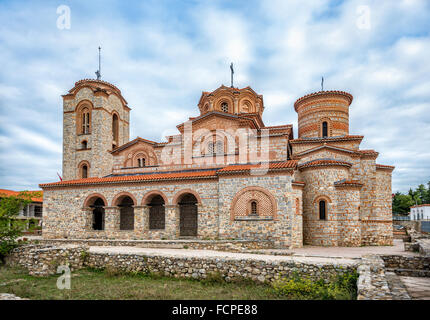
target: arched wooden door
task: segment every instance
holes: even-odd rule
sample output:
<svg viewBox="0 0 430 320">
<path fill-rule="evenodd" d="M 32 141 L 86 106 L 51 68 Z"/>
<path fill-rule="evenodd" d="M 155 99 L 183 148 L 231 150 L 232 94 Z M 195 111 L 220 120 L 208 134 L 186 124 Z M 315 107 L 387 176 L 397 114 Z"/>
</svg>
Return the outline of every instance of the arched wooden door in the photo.
<svg viewBox="0 0 430 320">
<path fill-rule="evenodd" d="M 190 194 L 185 194 L 179 203 L 180 211 L 180 236 L 197 236 L 198 222 L 198 213 L 197 200 L 194 195 Z"/>
</svg>

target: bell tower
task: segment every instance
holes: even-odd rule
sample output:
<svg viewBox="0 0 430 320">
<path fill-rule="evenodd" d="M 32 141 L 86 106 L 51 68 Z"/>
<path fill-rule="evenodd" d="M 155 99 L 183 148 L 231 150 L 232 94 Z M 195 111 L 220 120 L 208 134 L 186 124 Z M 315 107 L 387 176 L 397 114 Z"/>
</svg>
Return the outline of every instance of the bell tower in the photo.
<svg viewBox="0 0 430 320">
<path fill-rule="evenodd" d="M 295 102 L 294 106 L 295 110 L 298 114 L 298 134 L 299 138 L 324 138 L 347 135 L 349 134 L 349 107 L 353 99 L 352 95 L 346 92 L 340 91 L 321 91 L 306 95 Z"/>
<path fill-rule="evenodd" d="M 120 90 L 112 84 L 101 80 L 86 79 L 76 82 L 74 87 L 63 97 L 63 180 L 69 180 L 93 177 L 101 177 L 111 174 L 113 165 L 113 158 L 111 151 L 129 141 L 129 113 L 131 109 L 127 106 L 127 102 L 123 97 Z"/>
</svg>

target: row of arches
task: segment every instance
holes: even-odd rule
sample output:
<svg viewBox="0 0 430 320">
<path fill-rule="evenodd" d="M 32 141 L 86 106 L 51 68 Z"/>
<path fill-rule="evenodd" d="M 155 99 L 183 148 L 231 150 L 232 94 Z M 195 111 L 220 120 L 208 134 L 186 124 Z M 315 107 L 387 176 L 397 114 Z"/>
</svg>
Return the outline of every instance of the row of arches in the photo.
<svg viewBox="0 0 430 320">
<path fill-rule="evenodd" d="M 104 206 L 119 206 L 119 205 L 126 195 L 132 200 L 134 206 L 143 205 L 149 205 L 154 196 L 159 195 L 164 201 L 165 205 L 169 205 L 171 204 L 175 205 L 179 204 L 181 197 L 185 194 L 192 194 L 196 199 L 198 204 L 202 203 L 200 195 L 195 191 L 191 189 L 184 189 L 177 192 L 173 197 L 171 201 L 169 201 L 165 193 L 160 190 L 153 190 L 149 191 L 143 196 L 140 202 L 132 193 L 128 192 L 121 192 L 114 196 L 110 204 L 102 194 L 98 193 L 94 193 L 87 196 L 84 202 L 83 207 L 89 207 L 94 204 L 95 199 L 100 198 L 102 199 Z"/>
<path fill-rule="evenodd" d="M 182 191 L 175 196 L 174 201 L 179 207 L 179 223 L 181 236 L 197 236 L 198 205 L 200 198 L 194 191 Z M 148 230 L 164 230 L 166 226 L 166 216 L 165 207 L 168 202 L 163 193 L 154 191 L 147 194 L 143 199 L 142 203 L 148 206 Z M 119 230 L 135 230 L 134 222 L 135 218 L 134 208 L 137 204 L 135 197 L 131 193 L 123 192 L 115 197 L 112 202 L 113 205 L 119 208 Z M 108 205 L 106 199 L 100 194 L 92 194 L 85 200 L 84 207 L 89 207 L 92 211 L 92 230 L 105 230 L 105 207 Z"/>
</svg>

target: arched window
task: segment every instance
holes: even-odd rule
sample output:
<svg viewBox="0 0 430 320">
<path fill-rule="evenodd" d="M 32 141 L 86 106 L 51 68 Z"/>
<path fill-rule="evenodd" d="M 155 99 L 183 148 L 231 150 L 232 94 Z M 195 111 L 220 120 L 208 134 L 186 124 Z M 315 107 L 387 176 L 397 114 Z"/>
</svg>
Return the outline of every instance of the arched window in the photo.
<svg viewBox="0 0 430 320">
<path fill-rule="evenodd" d="M 84 164 L 81 169 L 81 176 L 83 179 L 88 178 L 88 168 L 86 164 Z"/>
<path fill-rule="evenodd" d="M 206 153 L 209 154 L 213 154 L 214 152 L 214 144 L 213 142 L 209 142 L 207 146 L 207 148 Z"/>
<path fill-rule="evenodd" d="M 320 200 L 319 203 L 319 219 L 322 220 L 326 220 L 326 201 L 324 200 Z"/>
<path fill-rule="evenodd" d="M 146 165 L 146 159 L 143 157 L 137 159 L 138 163 L 138 167 L 145 167 Z"/>
<path fill-rule="evenodd" d="M 322 137 L 324 138 L 328 137 L 328 124 L 325 120 L 322 124 Z"/>
<path fill-rule="evenodd" d="M 87 149 L 88 148 L 88 144 L 86 140 L 83 140 L 81 143 L 81 148 L 83 149 Z"/>
<path fill-rule="evenodd" d="M 216 154 L 224 154 L 224 145 L 222 141 L 217 141 L 215 145 Z"/>
<path fill-rule="evenodd" d="M 221 109 L 223 112 L 227 112 L 229 111 L 228 104 L 225 102 L 224 101 L 221 105 Z"/>
<path fill-rule="evenodd" d="M 82 109 L 81 113 L 82 121 L 82 129 L 81 133 L 84 134 L 89 134 L 90 130 L 90 113 L 88 108 L 86 107 Z"/>
<path fill-rule="evenodd" d="M 112 121 L 112 133 L 114 145 L 118 145 L 118 141 L 119 127 L 119 123 L 118 116 L 117 114 L 113 114 Z"/>
<path fill-rule="evenodd" d="M 258 215 L 257 207 L 257 203 L 256 201 L 252 201 L 251 204 L 251 215 Z"/>
</svg>

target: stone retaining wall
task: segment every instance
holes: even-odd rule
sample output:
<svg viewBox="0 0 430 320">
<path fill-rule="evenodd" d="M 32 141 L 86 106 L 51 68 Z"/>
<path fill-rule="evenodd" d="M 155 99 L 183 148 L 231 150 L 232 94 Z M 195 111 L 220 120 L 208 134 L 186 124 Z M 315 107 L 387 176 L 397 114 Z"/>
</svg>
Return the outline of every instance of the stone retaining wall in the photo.
<svg viewBox="0 0 430 320">
<path fill-rule="evenodd" d="M 201 250 L 205 249 L 210 250 L 237 252 L 260 249 L 269 249 L 273 248 L 273 241 L 261 240 L 256 241 L 252 240 L 115 240 L 93 239 L 43 239 L 34 241 L 32 242 L 44 245 L 63 246 L 66 244 L 70 244 L 82 246 L 129 246 L 145 248 L 161 248 L 182 249 L 186 248 L 191 249 Z"/>
<path fill-rule="evenodd" d="M 396 275 L 393 273 L 386 274 L 384 261 L 378 255 L 367 255 L 362 257 L 362 262 L 357 269 L 359 276 L 357 283 L 357 300 L 406 300 L 410 298 L 404 287 L 398 285 L 398 279 L 395 279 Z"/>
<path fill-rule="evenodd" d="M 229 281 L 248 279 L 258 282 L 270 282 L 282 276 L 290 276 L 296 273 L 300 276 L 308 277 L 314 280 L 322 278 L 328 281 L 337 275 L 356 270 L 356 265 L 337 264 L 332 262 L 322 263 L 308 263 L 291 260 L 251 259 L 211 257 L 187 257 L 160 255 L 108 253 L 87 251 L 89 247 L 81 246 L 58 247 L 29 245 L 14 249 L 5 262 L 12 266 L 20 266 L 29 270 L 31 275 L 44 275 L 55 274 L 57 265 L 69 264 L 72 270 L 87 267 L 103 269 L 107 268 L 120 271 L 137 271 L 147 273 L 155 273 L 180 278 L 206 279 L 210 274 L 216 274 Z"/>
<path fill-rule="evenodd" d="M 57 272 L 57 267 L 61 265 L 68 265 L 72 271 L 83 268 L 85 265 L 86 252 L 88 252 L 88 246 L 82 246 L 68 245 L 60 247 L 37 245 L 26 245 L 14 249 L 6 258 L 6 264 L 12 266 L 19 266 L 28 270 L 30 275 L 38 276 L 42 276 L 54 274 Z"/>
</svg>

